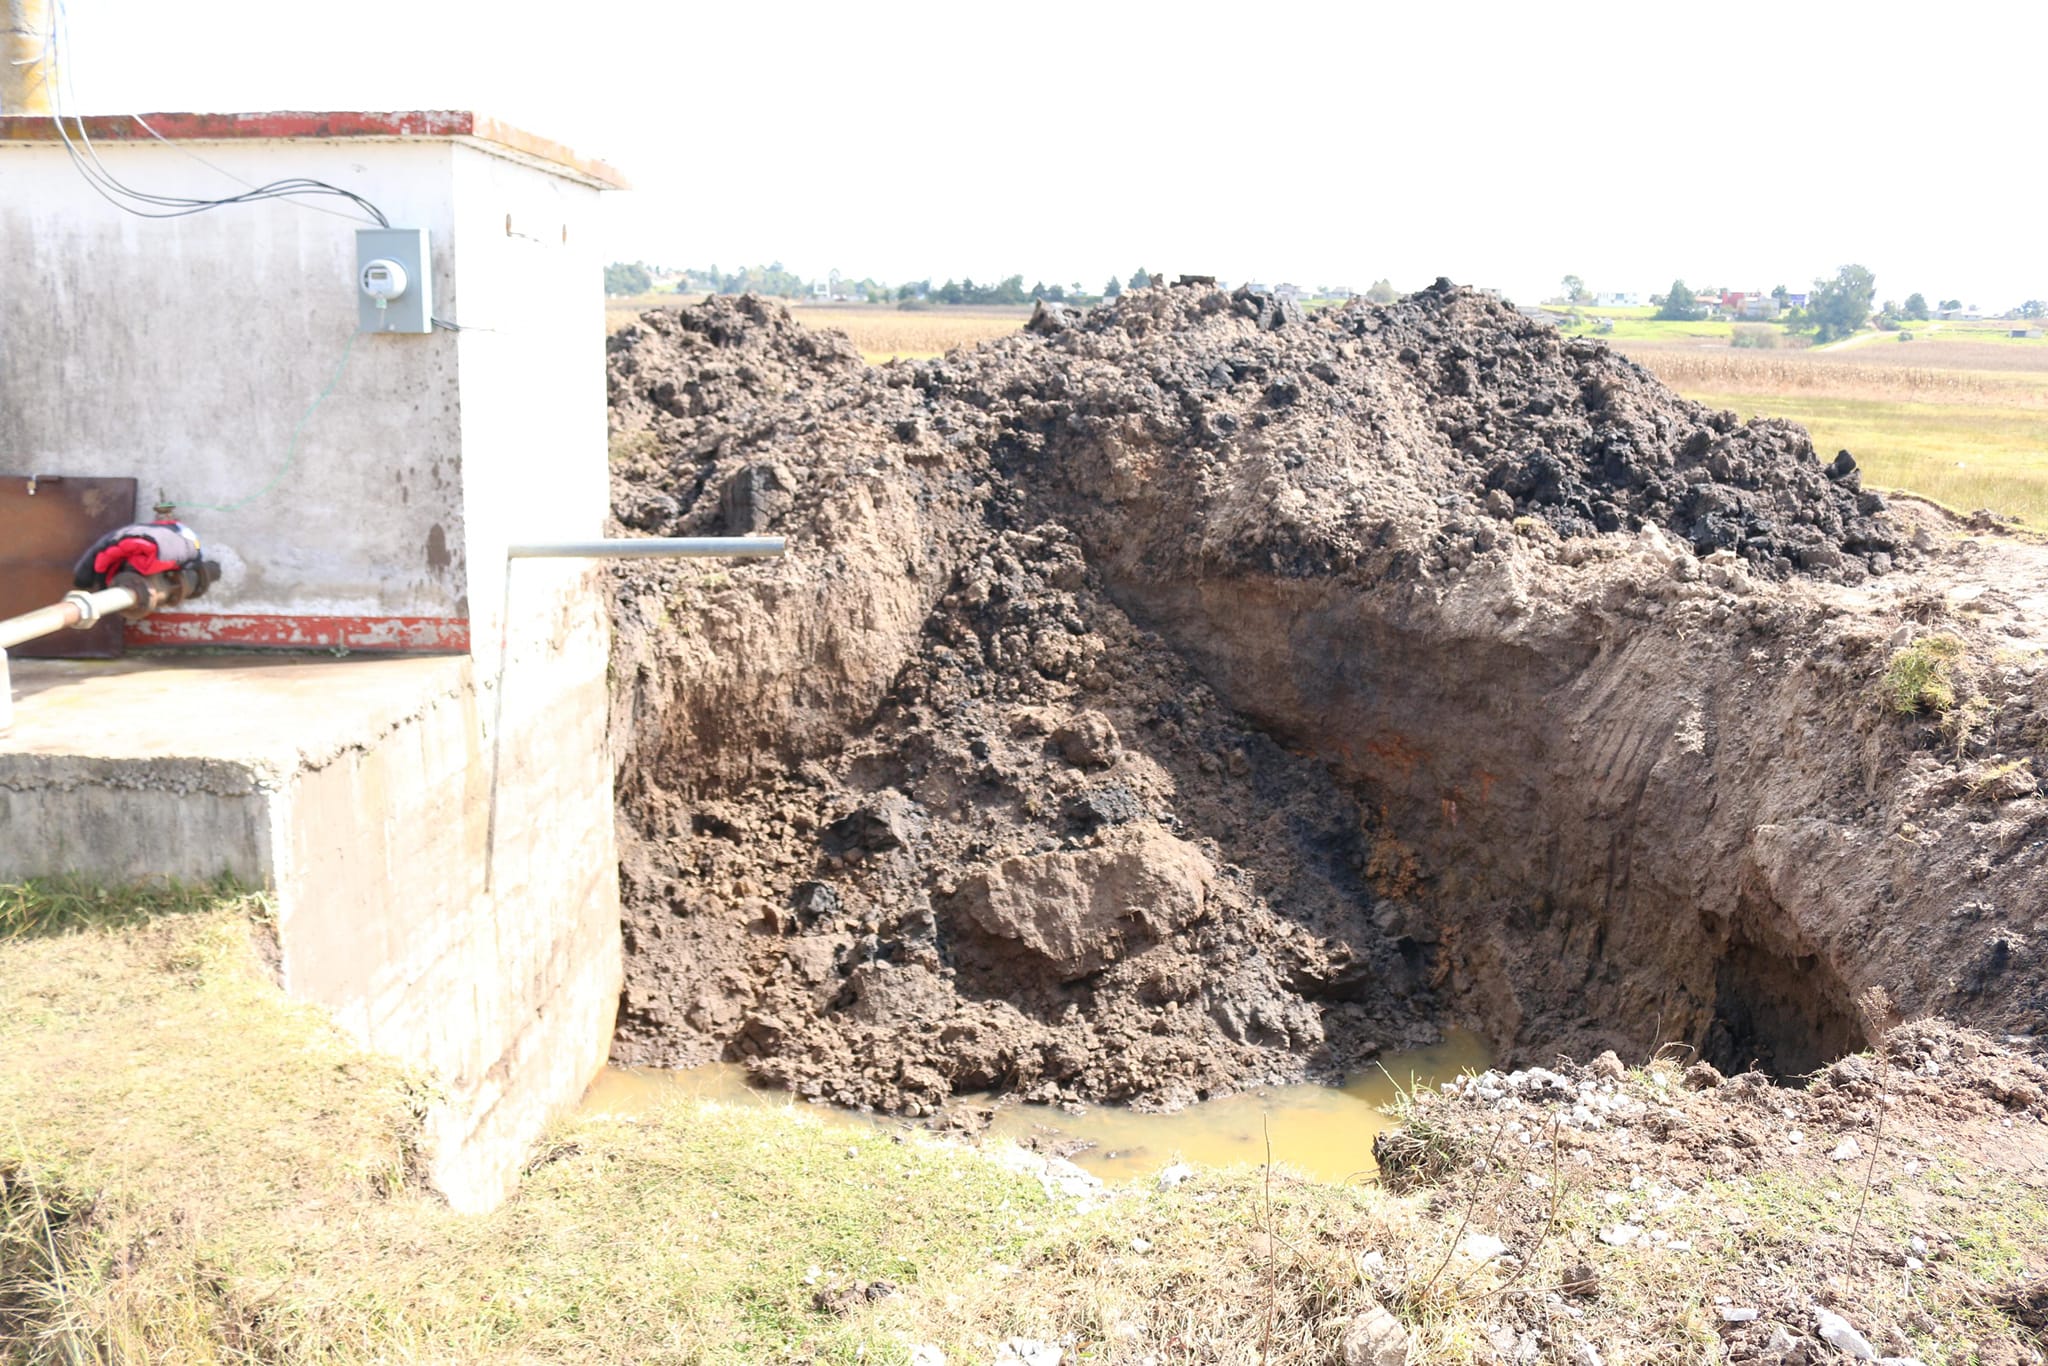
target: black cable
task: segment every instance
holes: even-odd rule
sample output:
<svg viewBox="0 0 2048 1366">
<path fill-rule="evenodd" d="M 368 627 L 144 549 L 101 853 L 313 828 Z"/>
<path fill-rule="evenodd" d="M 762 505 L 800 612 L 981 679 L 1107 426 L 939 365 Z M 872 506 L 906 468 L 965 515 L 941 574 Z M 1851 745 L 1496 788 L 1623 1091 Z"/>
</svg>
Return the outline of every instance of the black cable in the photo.
<svg viewBox="0 0 2048 1366">
<path fill-rule="evenodd" d="M 230 196 L 208 199 L 151 194 L 125 185 L 101 164 L 86 132 L 83 116 L 72 116 L 78 125 L 78 135 L 93 163 L 88 166 L 65 128 L 63 116 L 57 115 L 52 119 L 76 169 L 100 196 L 121 210 L 137 217 L 160 219 L 188 216 L 231 205 L 297 197 L 332 196 L 350 201 L 381 226 L 389 228 L 389 219 L 373 202 L 351 191 L 308 177 L 285 178 Z M 154 206 L 162 211 L 135 207 L 136 203 Z"/>
</svg>

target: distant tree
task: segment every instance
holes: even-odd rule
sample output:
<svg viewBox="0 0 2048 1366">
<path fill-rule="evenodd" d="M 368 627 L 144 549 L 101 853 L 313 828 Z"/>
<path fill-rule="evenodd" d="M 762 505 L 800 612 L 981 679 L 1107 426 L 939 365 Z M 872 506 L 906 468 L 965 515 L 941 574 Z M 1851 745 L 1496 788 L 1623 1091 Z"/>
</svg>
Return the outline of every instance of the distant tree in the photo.
<svg viewBox="0 0 2048 1366">
<path fill-rule="evenodd" d="M 1962 302 L 1958 299 L 1947 299 L 1940 303 L 1939 307 L 1943 312 L 1960 310 L 1963 306 Z"/>
<path fill-rule="evenodd" d="M 1832 279 L 1815 280 L 1810 312 L 1818 325 L 1817 340 L 1823 343 L 1861 330 L 1869 318 L 1875 294 L 1875 276 L 1869 269 L 1856 265 L 1844 265 Z"/>
<path fill-rule="evenodd" d="M 1772 289 L 1771 296 L 1781 310 L 1789 307 L 1790 293 L 1785 285 L 1779 284 Z"/>
<path fill-rule="evenodd" d="M 1924 296 L 1917 291 L 1907 297 L 1903 306 L 1903 316 L 1909 320 L 1926 321 L 1930 316 L 1930 311 Z"/>
<path fill-rule="evenodd" d="M 2023 319 L 2036 320 L 2048 317 L 2048 301 L 2037 299 L 2030 299 L 2024 303 L 2016 310 L 2019 317 Z"/>
<path fill-rule="evenodd" d="M 1566 302 L 1574 304 L 1587 301 L 1588 297 L 1583 280 L 1575 274 L 1566 274 L 1561 281 Z"/>
<path fill-rule="evenodd" d="M 1118 298 L 1123 291 L 1122 283 L 1115 277 L 1111 277 L 1106 284 L 1104 291 L 1104 298 L 1111 299 Z"/>
<path fill-rule="evenodd" d="M 1659 300 L 1660 306 L 1654 316 L 1658 320 L 1683 321 L 1695 321 L 1702 317 L 1704 312 L 1698 305 L 1695 295 L 1681 280 L 1675 280 L 1670 290 Z"/>
<path fill-rule="evenodd" d="M 1141 266 L 1130 278 L 1128 286 L 1131 290 L 1149 288 L 1153 282 L 1152 276 Z"/>
<path fill-rule="evenodd" d="M 1389 304 L 1396 301 L 1399 296 L 1389 279 L 1383 278 L 1374 283 L 1369 289 L 1366 296 L 1371 301 L 1378 304 Z"/>
<path fill-rule="evenodd" d="M 649 293 L 653 287 L 652 276 L 643 262 L 621 263 L 614 262 L 604 267 L 604 287 L 606 295 L 629 296 Z"/>
</svg>

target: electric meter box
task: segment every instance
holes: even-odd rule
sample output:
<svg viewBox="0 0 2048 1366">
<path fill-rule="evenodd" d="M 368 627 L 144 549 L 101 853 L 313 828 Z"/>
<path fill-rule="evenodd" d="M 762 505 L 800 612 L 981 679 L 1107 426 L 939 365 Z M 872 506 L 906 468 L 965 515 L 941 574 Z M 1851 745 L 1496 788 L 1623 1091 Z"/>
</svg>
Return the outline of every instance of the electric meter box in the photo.
<svg viewBox="0 0 2048 1366">
<path fill-rule="evenodd" d="M 358 229 L 356 240 L 356 289 L 360 332 L 428 334 L 433 328 L 428 230 L 407 228 Z"/>
</svg>

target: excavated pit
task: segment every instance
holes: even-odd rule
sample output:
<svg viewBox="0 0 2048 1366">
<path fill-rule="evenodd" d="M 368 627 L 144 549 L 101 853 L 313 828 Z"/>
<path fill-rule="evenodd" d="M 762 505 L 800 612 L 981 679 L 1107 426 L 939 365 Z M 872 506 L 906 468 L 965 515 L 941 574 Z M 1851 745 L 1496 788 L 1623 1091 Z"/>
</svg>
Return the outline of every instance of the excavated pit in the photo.
<svg viewBox="0 0 2048 1366">
<path fill-rule="evenodd" d="M 1701 409 L 1600 344 L 1566 341 L 1488 298 L 1442 285 L 1385 308 L 1360 304 L 1305 319 L 1268 297 L 1197 286 L 1144 290 L 1081 317 L 1045 309 L 1022 334 L 930 363 L 867 368 L 846 342 L 752 298 L 648 315 L 610 343 L 615 519 L 630 533 L 779 532 L 793 545 L 781 562 L 617 570 L 613 714 L 629 968 L 615 1056 L 633 1064 L 742 1060 L 757 1079 L 840 1103 L 927 1114 L 961 1091 L 1171 1105 L 1276 1079 L 1333 1078 L 1468 1023 L 1510 1058 L 1688 1044 L 1723 1069 L 1803 1074 L 1866 1042 L 1876 986 L 1901 1010 L 2021 1035 L 2040 1030 L 2044 801 L 2030 777 L 2047 718 L 2034 598 L 2007 597 L 2001 642 L 1965 656 L 1942 714 L 1901 715 L 1881 682 L 1895 653 L 1929 631 L 1984 633 L 1947 607 L 1962 580 L 2048 582 L 2031 547 L 1961 551 L 1861 486 L 1852 458 L 1818 459 L 1801 428 Z"/>
</svg>

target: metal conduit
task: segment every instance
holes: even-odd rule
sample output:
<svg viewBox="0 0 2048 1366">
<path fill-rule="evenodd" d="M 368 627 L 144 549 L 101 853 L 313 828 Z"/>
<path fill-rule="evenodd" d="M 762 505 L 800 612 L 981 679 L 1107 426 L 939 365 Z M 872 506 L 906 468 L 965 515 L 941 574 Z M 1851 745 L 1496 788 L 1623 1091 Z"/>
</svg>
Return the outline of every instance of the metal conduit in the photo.
<svg viewBox="0 0 2048 1366">
<path fill-rule="evenodd" d="M 0 622 L 0 651 L 66 628 L 89 626 L 108 614 L 132 610 L 138 603 L 137 593 L 127 588 L 110 588 L 94 592 L 73 591 L 58 602 Z"/>
<path fill-rule="evenodd" d="M 0 733 L 10 729 L 13 717 L 11 674 L 6 652 L 8 648 L 68 628 L 89 626 L 108 613 L 119 613 L 134 609 L 138 603 L 137 592 L 128 588 L 112 588 L 93 592 L 74 591 L 58 602 L 0 622 Z"/>
<path fill-rule="evenodd" d="M 543 558 L 764 557 L 779 555 L 785 552 L 785 538 L 769 536 L 735 537 L 620 538 L 581 541 L 514 544 L 507 549 L 508 558 Z"/>
</svg>

